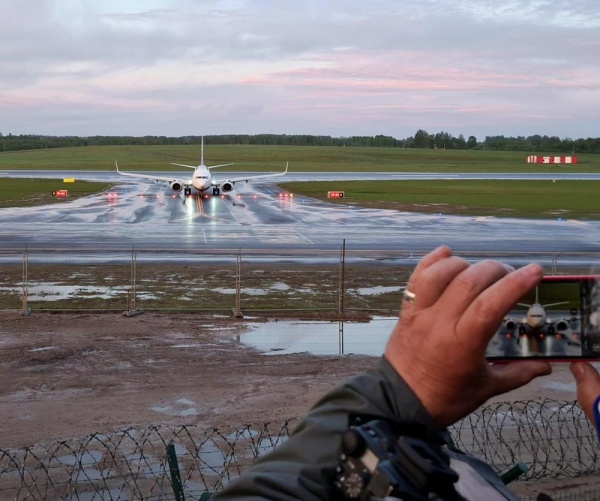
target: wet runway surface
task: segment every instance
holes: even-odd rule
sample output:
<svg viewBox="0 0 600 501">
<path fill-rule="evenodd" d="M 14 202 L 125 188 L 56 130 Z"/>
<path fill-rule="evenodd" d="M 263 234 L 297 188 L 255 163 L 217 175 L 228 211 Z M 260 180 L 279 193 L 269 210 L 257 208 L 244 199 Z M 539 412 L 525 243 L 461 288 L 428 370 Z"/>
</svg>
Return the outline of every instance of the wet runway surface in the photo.
<svg viewBox="0 0 600 501">
<path fill-rule="evenodd" d="M 233 192 L 217 197 L 183 199 L 169 190 L 165 184 L 128 183 L 113 172 L 91 172 L 87 173 L 28 171 L 26 176 L 21 171 L 0 173 L 3 177 L 75 177 L 80 180 L 102 180 L 120 183 L 109 192 L 86 198 L 38 207 L 0 209 L 0 249 L 46 248 L 93 249 L 207 250 L 224 249 L 299 249 L 317 256 L 320 250 L 339 250 L 345 238 L 347 249 L 373 252 L 398 251 L 426 251 L 442 243 L 450 245 L 455 251 L 516 254 L 529 253 L 549 259 L 558 254 L 570 260 L 590 260 L 587 254 L 600 251 L 600 222 L 568 220 L 524 220 L 505 218 L 431 215 L 333 205 L 282 192 L 275 185 L 256 182 L 237 184 Z M 369 179 L 407 179 L 442 178 L 467 179 L 457 174 L 392 174 L 370 173 Z M 285 181 L 307 180 L 356 179 L 358 174 L 323 173 L 319 174 L 299 173 L 286 176 Z M 527 179 L 516 174 L 502 174 L 498 179 Z M 540 175 L 545 178 L 575 179 L 566 175 Z M 571 175 L 597 180 L 600 175 Z"/>
</svg>

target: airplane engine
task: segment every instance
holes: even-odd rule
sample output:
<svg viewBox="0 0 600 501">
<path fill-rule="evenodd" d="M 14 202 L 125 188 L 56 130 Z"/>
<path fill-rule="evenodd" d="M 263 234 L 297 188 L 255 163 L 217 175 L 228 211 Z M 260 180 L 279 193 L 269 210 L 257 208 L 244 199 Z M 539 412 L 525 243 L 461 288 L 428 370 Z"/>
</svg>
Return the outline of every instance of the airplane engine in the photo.
<svg viewBox="0 0 600 501">
<path fill-rule="evenodd" d="M 229 181 L 225 181 L 221 183 L 220 190 L 225 193 L 230 192 L 233 190 L 233 183 Z"/>
<path fill-rule="evenodd" d="M 182 190 L 183 186 L 183 184 L 179 181 L 173 181 L 170 183 L 170 187 L 172 191 L 179 192 Z"/>
<path fill-rule="evenodd" d="M 505 321 L 504 325 L 506 329 L 510 331 L 514 331 L 515 330 L 517 326 L 517 322 L 511 319 L 509 319 Z"/>
<path fill-rule="evenodd" d="M 569 326 L 568 322 L 564 320 L 557 321 L 555 325 L 556 331 L 561 332 L 566 331 L 569 327 Z"/>
</svg>

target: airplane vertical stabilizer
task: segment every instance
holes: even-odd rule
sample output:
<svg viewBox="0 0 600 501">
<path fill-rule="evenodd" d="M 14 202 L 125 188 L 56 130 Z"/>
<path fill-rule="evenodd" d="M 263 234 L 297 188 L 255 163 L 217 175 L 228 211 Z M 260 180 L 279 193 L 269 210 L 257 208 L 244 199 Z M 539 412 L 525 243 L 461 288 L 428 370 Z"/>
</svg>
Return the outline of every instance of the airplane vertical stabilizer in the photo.
<svg viewBox="0 0 600 501">
<path fill-rule="evenodd" d="M 204 165 L 203 152 L 203 136 L 201 136 L 201 156 L 200 165 Z"/>
</svg>

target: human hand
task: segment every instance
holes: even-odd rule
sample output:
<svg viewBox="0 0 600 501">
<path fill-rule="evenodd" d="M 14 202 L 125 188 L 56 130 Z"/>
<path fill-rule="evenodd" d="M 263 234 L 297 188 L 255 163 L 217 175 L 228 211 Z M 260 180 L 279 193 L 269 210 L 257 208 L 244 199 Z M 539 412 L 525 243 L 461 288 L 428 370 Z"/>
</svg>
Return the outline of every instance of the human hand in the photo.
<svg viewBox="0 0 600 501">
<path fill-rule="evenodd" d="M 415 294 L 414 302 L 403 301 L 401 314 L 386 345 L 385 357 L 412 389 L 440 428 L 446 427 L 470 413 L 491 397 L 522 386 L 538 376 L 552 373 L 548 362 L 528 361 L 505 364 L 490 364 L 485 358 L 486 347 L 509 310 L 522 296 L 540 282 L 543 274 L 542 268 L 534 263 L 516 270 L 497 261 L 487 260 L 471 265 L 464 260 L 454 256 L 448 247 L 442 246 L 425 256 L 416 267 L 407 284 L 407 289 Z"/>
<path fill-rule="evenodd" d="M 595 400 L 600 394 L 600 376 L 594 367 L 590 364 L 586 362 L 574 362 L 570 364 L 570 369 L 575 379 L 577 387 L 577 399 L 580 405 L 590 422 L 595 425 L 593 414 L 593 405 Z"/>
</svg>

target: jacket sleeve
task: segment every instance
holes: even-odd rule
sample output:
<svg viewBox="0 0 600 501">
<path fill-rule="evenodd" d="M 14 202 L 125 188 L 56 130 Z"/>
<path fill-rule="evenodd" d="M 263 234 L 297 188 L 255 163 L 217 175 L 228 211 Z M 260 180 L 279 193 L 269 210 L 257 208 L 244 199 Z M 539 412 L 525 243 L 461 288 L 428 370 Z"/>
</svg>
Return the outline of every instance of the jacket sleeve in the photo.
<svg viewBox="0 0 600 501">
<path fill-rule="evenodd" d="M 234 481 L 213 497 L 213 501 L 242 500 L 268 500 L 287 501 L 296 500 L 311 501 L 331 499 L 341 435 L 349 426 L 351 416 L 361 415 L 392 420 L 400 419 L 420 423 L 437 436 L 434 423 L 414 393 L 395 371 L 383 356 L 374 368 L 343 383 L 321 398 L 302 420 L 286 442 L 270 453 L 261 458 L 238 479 Z"/>
</svg>

